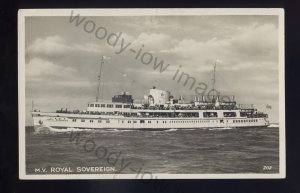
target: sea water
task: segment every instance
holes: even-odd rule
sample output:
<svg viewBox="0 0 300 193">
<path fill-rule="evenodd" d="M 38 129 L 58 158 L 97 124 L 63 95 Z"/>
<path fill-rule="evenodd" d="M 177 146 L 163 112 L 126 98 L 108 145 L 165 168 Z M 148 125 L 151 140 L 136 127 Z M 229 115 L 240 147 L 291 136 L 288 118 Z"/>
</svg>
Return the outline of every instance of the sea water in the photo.
<svg viewBox="0 0 300 193">
<path fill-rule="evenodd" d="M 57 172 L 51 172 L 51 168 L 58 169 L 59 173 L 78 173 L 77 168 L 92 173 L 106 173 L 101 168 L 110 168 L 109 173 L 117 172 L 126 174 L 137 173 L 142 171 L 151 173 L 190 174 L 212 174 L 253 173 L 279 173 L 279 129 L 277 125 L 271 127 L 259 128 L 223 128 L 191 129 L 173 129 L 153 131 L 108 129 L 106 130 L 70 128 L 66 129 L 38 128 L 26 127 L 26 174 L 57 174 Z M 46 168 L 44 172 L 37 170 L 41 168 Z"/>
</svg>

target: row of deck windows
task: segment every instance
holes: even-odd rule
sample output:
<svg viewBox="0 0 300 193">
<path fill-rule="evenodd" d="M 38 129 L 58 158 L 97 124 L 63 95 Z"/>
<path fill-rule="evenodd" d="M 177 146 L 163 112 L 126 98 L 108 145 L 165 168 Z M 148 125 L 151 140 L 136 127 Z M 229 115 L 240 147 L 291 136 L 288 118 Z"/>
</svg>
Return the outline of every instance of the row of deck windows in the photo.
<svg viewBox="0 0 300 193">
<path fill-rule="evenodd" d="M 145 117 L 197 117 L 197 118 L 199 117 L 199 113 L 198 112 L 186 113 L 176 112 L 174 115 L 174 112 L 170 112 L 166 113 L 158 112 L 152 113 L 140 112 L 142 113 L 138 116 Z M 102 112 L 100 113 L 109 114 L 119 114 L 123 115 L 127 117 L 133 116 L 137 116 L 137 113 L 128 113 L 126 112 L 122 113 L 118 111 L 114 111 L 116 112 Z M 203 117 L 206 118 L 216 118 L 218 117 L 218 113 L 216 112 L 203 112 Z M 223 117 L 227 118 L 230 117 L 237 117 L 237 116 L 236 112 L 223 112 Z M 107 104 L 107 108 L 113 108 L 113 105 L 111 104 Z M 92 114 L 99 113 L 96 111 L 89 111 L 91 115 Z M 115 108 L 122 108 L 122 105 L 115 105 Z M 130 108 L 130 105 L 123 105 L 124 108 Z M 90 107 L 92 107 L 93 104 L 90 104 Z M 95 104 L 96 105 L 100 105 L 101 104 Z M 102 104 L 101 105 L 105 105 L 106 104 Z"/>
<path fill-rule="evenodd" d="M 88 104 L 89 107 L 96 107 L 100 108 L 98 107 L 105 108 L 130 108 L 130 105 L 114 104 L 116 105 L 112 104 Z M 210 117 L 218 117 L 218 116 L 217 112 L 203 112 L 203 117 L 207 118 Z M 226 117 L 237 117 L 236 112 L 223 112 L 223 116 Z M 198 117 L 198 115 L 195 114 L 197 114 L 199 113 L 194 114 L 197 116 L 195 117 Z M 243 116 L 242 113 L 241 116 Z"/>
<path fill-rule="evenodd" d="M 76 119 L 72 119 L 72 122 L 76 122 L 78 120 Z M 87 120 L 85 119 L 81 119 L 81 122 L 85 122 Z M 91 123 L 93 123 L 95 121 L 91 119 L 91 120 L 88 121 Z M 98 123 L 102 123 L 102 120 L 98 120 Z M 110 123 L 110 121 L 108 120 L 106 120 L 106 123 Z"/>
<path fill-rule="evenodd" d="M 88 104 L 88 107 L 96 107 L 100 108 L 98 107 L 105 108 L 115 108 L 113 107 L 118 108 L 130 108 L 130 105 L 126 105 L 116 104 L 117 105 L 111 104 Z"/>
<path fill-rule="evenodd" d="M 247 120 L 233 120 L 233 123 L 237 123 L 250 122 L 258 122 L 258 120 L 257 119 L 253 119 L 249 120 L 245 119 Z"/>
<path fill-rule="evenodd" d="M 216 120 L 184 120 L 176 120 L 174 121 L 169 121 L 169 123 L 203 123 L 214 122 L 218 123 L 218 121 Z M 258 120 L 257 119 L 253 119 L 249 120 L 245 119 L 247 120 L 233 120 L 233 123 L 237 123 L 252 122 L 258 122 Z M 136 120 L 132 121 L 128 120 L 127 123 L 137 123 L 137 121 Z M 76 119 L 72 119 L 72 122 L 76 122 L 78 120 Z M 81 122 L 85 122 L 87 120 L 85 119 L 81 119 Z M 89 122 L 92 123 L 95 121 L 91 119 L 90 118 Z M 140 120 L 140 123 L 145 123 L 145 120 Z M 106 123 L 110 123 L 110 121 L 109 120 L 105 120 Z M 153 122 L 149 120 L 148 119 L 147 123 L 151 123 Z M 102 123 L 102 120 L 98 120 L 98 123 Z M 167 123 L 167 121 L 162 121 L 162 123 Z M 122 123 L 127 122 L 122 120 L 121 124 Z M 158 121 L 156 121 L 158 123 L 160 122 Z M 224 121 L 220 121 L 221 123 Z M 227 120 L 226 120 L 227 122 L 229 121 Z M 154 123 L 155 121 L 153 121 Z"/>
<path fill-rule="evenodd" d="M 190 120 L 186 121 L 178 120 L 180 121 L 175 120 L 177 121 L 170 121 L 170 123 L 201 123 L 214 122 L 214 120 Z"/>
</svg>

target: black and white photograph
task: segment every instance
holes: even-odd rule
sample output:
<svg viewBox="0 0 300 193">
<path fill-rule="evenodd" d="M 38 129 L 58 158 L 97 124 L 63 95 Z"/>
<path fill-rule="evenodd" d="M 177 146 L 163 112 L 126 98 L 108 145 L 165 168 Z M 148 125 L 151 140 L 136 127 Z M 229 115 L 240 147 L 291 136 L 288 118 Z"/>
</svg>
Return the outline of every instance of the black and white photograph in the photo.
<svg viewBox="0 0 300 193">
<path fill-rule="evenodd" d="M 182 9 L 21 9 L 18 14 L 19 148 L 19 179 L 240 179 L 285 178 L 285 142 L 284 13 L 283 9 L 237 9 Z"/>
</svg>

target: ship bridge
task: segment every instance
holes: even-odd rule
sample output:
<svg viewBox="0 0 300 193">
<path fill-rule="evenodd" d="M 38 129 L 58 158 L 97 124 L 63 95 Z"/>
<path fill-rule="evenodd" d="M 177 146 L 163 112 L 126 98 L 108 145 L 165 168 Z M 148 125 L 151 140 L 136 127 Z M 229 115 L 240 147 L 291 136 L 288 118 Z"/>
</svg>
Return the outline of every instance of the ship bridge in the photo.
<svg viewBox="0 0 300 193">
<path fill-rule="evenodd" d="M 131 106 L 133 106 L 129 103 L 125 103 L 107 102 L 90 102 L 92 103 L 88 103 L 87 111 L 92 112 L 121 112 L 130 112 Z"/>
</svg>

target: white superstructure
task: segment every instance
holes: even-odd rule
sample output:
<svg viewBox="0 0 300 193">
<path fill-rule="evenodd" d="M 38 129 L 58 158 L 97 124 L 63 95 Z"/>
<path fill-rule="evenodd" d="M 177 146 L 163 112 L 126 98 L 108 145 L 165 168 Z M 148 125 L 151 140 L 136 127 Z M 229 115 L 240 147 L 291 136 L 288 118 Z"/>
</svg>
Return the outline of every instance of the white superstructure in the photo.
<svg viewBox="0 0 300 193">
<path fill-rule="evenodd" d="M 101 77 L 101 69 L 100 67 L 99 83 L 96 101 L 89 103 L 86 111 L 75 111 L 59 110 L 55 112 L 41 112 L 37 110 L 32 111 L 34 126 L 48 126 L 56 128 L 86 128 L 103 129 L 107 128 L 126 129 L 168 129 L 175 128 L 179 129 L 192 128 L 244 127 L 250 127 L 269 126 L 268 115 L 258 111 L 252 106 L 248 107 L 238 106 L 234 100 L 234 97 L 227 97 L 227 101 L 221 100 L 225 97 L 217 96 L 195 96 L 194 100 L 190 102 L 186 102 L 181 98 L 175 99 L 169 91 L 160 90 L 155 87 L 151 88 L 148 94 L 144 98 L 145 103 L 135 103 L 132 97 L 129 93 L 125 92 L 120 95 L 112 96 L 112 102 L 99 102 L 99 96 Z M 102 60 L 101 67 L 104 64 Z M 215 76 L 214 81 L 215 84 Z"/>
<path fill-rule="evenodd" d="M 158 129 L 181 128 L 204 128 L 227 127 L 249 127 L 268 126 L 267 114 L 261 113 L 253 108 L 243 108 L 237 107 L 235 101 L 229 102 L 219 102 L 216 99 L 215 102 L 199 101 L 194 101 L 190 103 L 181 104 L 169 96 L 169 99 L 163 103 L 159 93 L 169 93 L 158 90 L 156 93 L 154 88 L 150 90 L 149 96 L 153 96 L 154 100 L 158 98 L 158 101 L 153 103 L 149 98 L 150 103 L 140 104 L 121 102 L 113 102 L 109 103 L 105 102 L 93 102 L 89 103 L 86 111 L 67 111 L 61 110 L 54 112 L 42 112 L 38 111 L 32 112 L 34 123 L 34 125 L 43 125 L 58 128 L 66 128 L 70 127 L 79 128 L 92 128 L 99 129 L 106 128 L 129 129 Z M 129 98 L 132 96 L 123 94 L 124 98 Z M 121 100 L 123 95 L 118 95 Z"/>
</svg>

